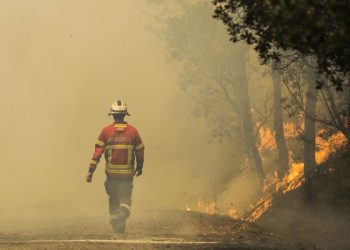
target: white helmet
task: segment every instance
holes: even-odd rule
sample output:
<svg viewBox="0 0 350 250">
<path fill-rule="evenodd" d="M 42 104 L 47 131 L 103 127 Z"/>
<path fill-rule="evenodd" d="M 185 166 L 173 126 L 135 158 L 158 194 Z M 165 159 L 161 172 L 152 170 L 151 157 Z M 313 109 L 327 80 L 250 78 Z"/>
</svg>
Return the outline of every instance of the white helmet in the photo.
<svg viewBox="0 0 350 250">
<path fill-rule="evenodd" d="M 112 103 L 111 108 L 110 106 L 110 111 L 108 115 L 119 114 L 123 114 L 130 115 L 127 110 L 127 106 L 126 103 L 120 100 L 115 101 L 117 102 Z"/>
</svg>

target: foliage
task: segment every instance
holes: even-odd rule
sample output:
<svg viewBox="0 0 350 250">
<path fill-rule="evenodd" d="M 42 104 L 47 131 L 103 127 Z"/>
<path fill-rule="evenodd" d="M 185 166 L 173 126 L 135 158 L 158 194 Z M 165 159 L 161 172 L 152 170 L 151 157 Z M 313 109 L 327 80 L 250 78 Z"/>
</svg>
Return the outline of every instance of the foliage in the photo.
<svg viewBox="0 0 350 250">
<path fill-rule="evenodd" d="M 217 179 L 220 187 L 231 180 L 233 176 L 240 173 L 240 167 L 247 157 L 247 141 L 244 132 L 246 128 L 243 126 L 242 115 L 242 98 L 246 98 L 240 93 L 243 79 L 248 78 L 250 89 L 253 120 L 253 126 L 258 123 L 266 122 L 266 114 L 272 107 L 267 107 L 270 99 L 268 85 L 264 86 L 252 80 L 253 76 L 260 78 L 258 60 L 251 58 L 249 47 L 243 43 L 232 45 L 229 41 L 227 33 L 222 25 L 212 18 L 212 7 L 210 2 L 199 1 L 194 4 L 181 2 L 176 7 L 176 14 L 163 12 L 165 3 L 157 5 L 160 12 L 157 16 L 163 16 L 162 22 L 158 23 L 159 31 L 155 32 L 165 44 L 165 50 L 169 58 L 178 69 L 178 74 L 180 85 L 189 92 L 194 94 L 195 102 L 195 115 L 205 117 L 208 122 L 208 127 L 212 132 L 211 142 L 223 142 L 228 146 L 226 156 L 232 163 L 222 167 L 218 178 L 212 178 L 215 183 Z M 254 130 L 254 136 L 259 139 L 258 132 Z M 259 84 L 259 90 L 253 87 Z M 254 163 L 250 166 L 253 170 Z M 178 2 L 170 2 L 173 4 Z"/>
<path fill-rule="evenodd" d="M 291 50 L 296 51 L 305 56 L 313 55 L 316 59 L 319 73 L 325 73 L 338 90 L 342 89 L 342 82 L 345 75 L 350 73 L 350 0 L 340 0 L 338 1 L 330 0 L 235 0 L 212 0 L 216 8 L 214 17 L 221 20 L 227 26 L 232 42 L 237 42 L 242 40 L 253 45 L 264 63 L 271 59 L 279 60 L 282 55 L 276 51 L 283 50 L 281 51 Z"/>
<path fill-rule="evenodd" d="M 281 59 L 282 71 L 282 81 L 287 91 L 287 95 L 283 99 L 284 108 L 288 113 L 290 118 L 297 117 L 303 117 L 307 116 L 318 122 L 318 125 L 322 127 L 326 127 L 334 132 L 339 131 L 349 138 L 349 126 L 347 123 L 349 116 L 348 109 L 349 105 L 346 96 L 346 90 L 349 91 L 349 87 L 344 85 L 345 89 L 345 92 L 335 91 L 330 85 L 329 80 L 323 78 L 323 88 L 318 91 L 317 100 L 317 113 L 312 117 L 306 113 L 305 104 L 306 88 L 307 84 L 316 84 L 314 78 L 319 78 L 319 80 L 323 77 L 315 72 L 315 62 L 310 58 L 296 59 L 292 57 L 284 57 Z"/>
<path fill-rule="evenodd" d="M 214 139 L 220 140 L 224 137 L 237 141 L 240 134 L 240 124 L 236 111 L 225 112 L 232 109 L 231 105 L 225 97 L 217 82 L 223 83 L 224 88 L 228 88 L 231 83 L 235 81 L 235 62 L 231 56 L 237 56 L 237 49 L 230 45 L 227 41 L 227 36 L 224 29 L 216 22 L 210 18 L 211 14 L 210 4 L 205 3 L 195 4 L 195 7 L 187 6 L 183 6 L 182 10 L 180 15 L 172 16 L 167 18 L 163 21 L 164 25 L 160 31 L 162 39 L 166 42 L 166 51 L 170 59 L 175 63 L 180 63 L 179 78 L 179 82 L 184 89 L 191 88 L 195 90 L 196 105 L 195 116 L 203 116 L 210 120 L 210 126 L 213 128 L 212 133 Z M 232 86 L 229 92 L 233 91 Z"/>
</svg>

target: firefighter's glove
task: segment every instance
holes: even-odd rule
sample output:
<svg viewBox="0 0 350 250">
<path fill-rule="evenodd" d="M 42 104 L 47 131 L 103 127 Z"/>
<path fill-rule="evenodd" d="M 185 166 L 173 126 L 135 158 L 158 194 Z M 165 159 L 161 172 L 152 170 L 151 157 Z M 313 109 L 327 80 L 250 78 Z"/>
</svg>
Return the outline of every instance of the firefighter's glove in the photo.
<svg viewBox="0 0 350 250">
<path fill-rule="evenodd" d="M 136 178 L 137 177 L 141 175 L 142 175 L 142 170 L 143 166 L 137 166 L 135 173 Z"/>
<path fill-rule="evenodd" d="M 93 174 L 96 168 L 96 166 L 91 165 L 90 164 L 88 173 L 86 177 L 86 182 L 91 183 L 92 181 Z"/>
<path fill-rule="evenodd" d="M 89 172 L 86 177 L 86 182 L 91 183 L 92 181 L 93 173 L 91 172 Z"/>
</svg>

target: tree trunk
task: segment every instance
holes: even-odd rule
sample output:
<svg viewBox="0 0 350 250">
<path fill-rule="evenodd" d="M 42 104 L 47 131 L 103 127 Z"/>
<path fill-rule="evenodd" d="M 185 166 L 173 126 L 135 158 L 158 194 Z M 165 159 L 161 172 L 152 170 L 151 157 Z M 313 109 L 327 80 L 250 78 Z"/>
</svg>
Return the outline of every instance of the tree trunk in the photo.
<svg viewBox="0 0 350 250">
<path fill-rule="evenodd" d="M 345 118 L 346 124 L 346 137 L 348 138 L 348 142 L 350 142 L 350 75 L 347 75 L 346 80 L 346 85 L 344 89 L 345 93 L 345 106 L 347 111 L 346 114 L 346 120 Z"/>
<path fill-rule="evenodd" d="M 274 95 L 273 100 L 274 124 L 274 129 L 275 139 L 277 144 L 277 148 L 279 160 L 278 170 L 278 175 L 281 179 L 288 170 L 289 160 L 289 156 L 288 152 L 285 138 L 284 133 L 283 116 L 281 98 L 281 76 L 280 72 L 277 68 L 277 64 L 275 61 L 272 66 L 273 94 Z"/>
<path fill-rule="evenodd" d="M 303 136 L 304 144 L 304 170 L 305 184 L 310 187 L 311 177 L 311 171 L 315 168 L 316 164 L 315 159 L 315 153 L 316 147 L 315 143 L 316 131 L 316 126 L 315 122 L 316 110 L 317 90 L 313 82 L 308 84 L 306 97 L 305 116 L 305 127 Z"/>
<path fill-rule="evenodd" d="M 254 161 L 255 167 L 260 183 L 263 184 L 265 175 L 262 162 L 256 143 L 254 133 L 254 128 L 252 118 L 251 108 L 249 95 L 247 75 L 246 62 L 245 57 L 246 59 L 247 50 L 242 49 L 242 59 L 244 62 L 237 63 L 237 71 L 239 79 L 238 90 L 238 94 L 237 98 L 239 99 L 241 116 L 243 128 L 243 134 L 246 140 L 246 146 L 249 160 L 251 157 Z"/>
</svg>

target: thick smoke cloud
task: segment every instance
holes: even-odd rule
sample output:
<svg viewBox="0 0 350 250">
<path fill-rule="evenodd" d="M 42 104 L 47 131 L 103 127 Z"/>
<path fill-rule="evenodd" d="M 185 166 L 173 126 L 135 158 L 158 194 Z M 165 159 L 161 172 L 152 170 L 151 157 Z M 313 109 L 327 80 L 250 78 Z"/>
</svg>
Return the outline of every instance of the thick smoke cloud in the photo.
<svg viewBox="0 0 350 250">
<path fill-rule="evenodd" d="M 85 177 L 95 141 L 102 127 L 112 122 L 107 114 L 110 105 L 118 96 L 126 101 L 132 115 L 128 121 L 139 129 L 146 146 L 145 175 L 135 180 L 134 199 L 134 209 L 150 209 L 161 207 L 181 208 L 193 197 L 207 190 L 210 173 L 203 173 L 202 169 L 217 163 L 224 151 L 225 145 L 215 146 L 208 144 L 210 131 L 204 120 L 192 116 L 193 101 L 190 94 L 179 89 L 175 69 L 166 59 L 164 51 L 145 30 L 145 26 L 154 20 L 139 12 L 130 1 L 1 1 L 0 6 L 0 54 L 0 98 L 1 132 L 0 185 L 0 218 L 34 218 L 38 216 L 65 216 L 106 210 L 107 201 L 103 185 L 104 180 L 103 161 L 99 165 L 92 184 L 85 183 Z"/>
</svg>

